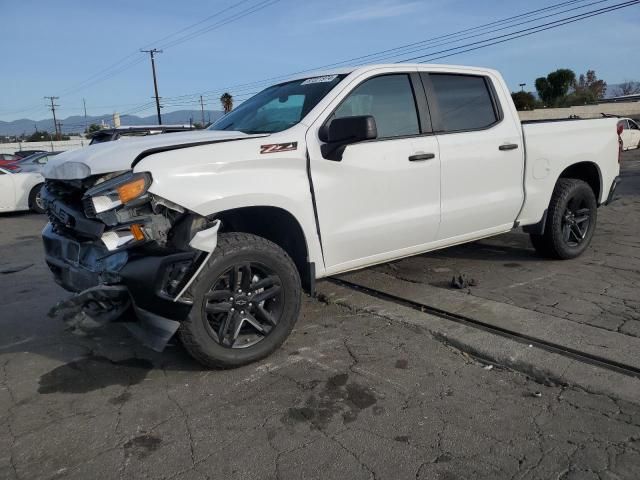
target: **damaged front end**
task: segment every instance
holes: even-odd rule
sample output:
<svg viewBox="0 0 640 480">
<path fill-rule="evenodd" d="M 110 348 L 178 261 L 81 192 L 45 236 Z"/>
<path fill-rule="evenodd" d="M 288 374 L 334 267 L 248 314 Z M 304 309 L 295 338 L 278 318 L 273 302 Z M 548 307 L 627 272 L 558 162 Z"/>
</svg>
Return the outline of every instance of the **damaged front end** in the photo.
<svg viewBox="0 0 640 480">
<path fill-rule="evenodd" d="M 205 218 L 147 191 L 153 178 L 147 173 L 120 172 L 79 180 L 65 180 L 47 179 L 41 195 L 50 221 L 42 232 L 46 262 L 60 285 L 78 295 L 57 305 L 52 311 L 78 326 L 82 324 L 100 325 L 115 320 L 131 320 L 124 323 L 133 334 L 154 350 L 161 351 L 191 310 L 192 300 L 188 295 L 187 288 L 214 249 L 219 221 Z"/>
</svg>

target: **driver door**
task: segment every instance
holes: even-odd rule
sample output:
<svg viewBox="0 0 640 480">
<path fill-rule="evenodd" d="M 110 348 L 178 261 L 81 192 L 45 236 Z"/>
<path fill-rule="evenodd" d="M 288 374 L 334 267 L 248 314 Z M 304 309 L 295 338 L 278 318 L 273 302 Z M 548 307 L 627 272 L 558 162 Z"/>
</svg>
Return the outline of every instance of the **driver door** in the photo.
<svg viewBox="0 0 640 480">
<path fill-rule="evenodd" d="M 405 72 L 397 73 L 391 73 L 367 78 L 351 88 L 350 93 L 339 96 L 330 108 L 331 114 L 320 119 L 307 133 L 310 159 L 310 169 L 315 197 L 325 264 L 328 274 L 381 262 L 420 251 L 422 246 L 436 239 L 440 222 L 440 160 L 437 139 L 428 133 L 431 129 L 423 88 L 417 76 Z M 323 157 L 319 147 L 318 129 L 333 119 L 361 115 L 372 115 L 376 122 L 378 135 L 376 139 L 347 145 L 339 161 L 330 160 Z"/>
</svg>

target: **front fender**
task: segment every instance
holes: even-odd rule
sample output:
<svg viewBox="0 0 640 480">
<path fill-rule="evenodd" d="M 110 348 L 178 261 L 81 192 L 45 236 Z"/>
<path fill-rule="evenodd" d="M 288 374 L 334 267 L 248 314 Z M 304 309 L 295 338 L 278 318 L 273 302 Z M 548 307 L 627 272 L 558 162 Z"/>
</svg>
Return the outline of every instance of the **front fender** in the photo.
<svg viewBox="0 0 640 480">
<path fill-rule="evenodd" d="M 240 208 L 261 206 L 279 208 L 291 214 L 299 224 L 307 241 L 309 260 L 319 266 L 323 265 L 306 165 L 306 152 L 302 140 L 298 140 L 298 150 L 260 155 L 260 146 L 264 139 L 252 139 L 241 142 L 198 147 L 155 154 L 136 165 L 134 171 L 147 171 L 151 173 L 153 181 L 149 191 L 200 215 L 209 217 L 217 213 Z M 276 144 L 279 140 L 272 136 L 268 141 Z"/>
</svg>

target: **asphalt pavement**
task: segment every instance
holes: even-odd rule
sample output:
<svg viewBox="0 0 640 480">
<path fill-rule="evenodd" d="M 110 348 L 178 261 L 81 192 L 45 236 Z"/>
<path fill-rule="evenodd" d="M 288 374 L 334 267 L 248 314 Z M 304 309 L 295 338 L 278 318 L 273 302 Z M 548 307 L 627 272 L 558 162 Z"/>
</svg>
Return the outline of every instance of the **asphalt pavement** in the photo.
<svg viewBox="0 0 640 480">
<path fill-rule="evenodd" d="M 338 287 L 325 282 L 319 299 L 305 298 L 302 315 L 290 339 L 277 353 L 259 363 L 234 370 L 207 370 L 194 363 L 177 343 L 160 355 L 139 345 L 121 325 L 113 324 L 86 337 L 74 334 L 46 315 L 51 306 L 69 295 L 54 283 L 43 261 L 39 235 L 46 218 L 32 214 L 6 214 L 0 218 L 0 479 L 126 479 L 130 478 L 203 479 L 359 479 L 640 479 L 640 403 L 616 391 L 537 375 L 530 365 L 494 361 L 434 333 L 434 318 L 419 312 L 409 315 L 362 296 L 337 299 Z M 639 338 L 640 234 L 640 152 L 626 153 L 620 201 L 600 211 L 599 224 L 592 248 L 582 258 L 569 262 L 551 262 L 537 257 L 523 234 L 514 233 L 377 267 L 370 271 L 399 284 L 432 289 L 467 300 L 489 301 L 567 322 L 560 325 L 597 329 L 626 345 Z M 475 279 L 477 284 L 462 291 L 449 288 L 450 277 L 461 274 Z M 487 339 L 487 350 L 503 346 Z M 526 361 L 546 358 L 540 352 Z"/>
</svg>

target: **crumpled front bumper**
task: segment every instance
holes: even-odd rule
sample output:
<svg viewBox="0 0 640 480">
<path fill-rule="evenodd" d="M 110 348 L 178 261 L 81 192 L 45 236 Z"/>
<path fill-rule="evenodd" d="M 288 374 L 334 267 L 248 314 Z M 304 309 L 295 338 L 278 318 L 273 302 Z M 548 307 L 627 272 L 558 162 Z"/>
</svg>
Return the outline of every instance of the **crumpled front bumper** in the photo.
<svg viewBox="0 0 640 480">
<path fill-rule="evenodd" d="M 192 306 L 187 297 L 177 301 L 175 296 L 186 280 L 192 276 L 199 262 L 202 252 L 196 251 L 174 253 L 163 255 L 138 255 L 127 250 L 110 252 L 97 241 L 80 242 L 59 234 L 54 231 L 49 223 L 42 232 L 46 261 L 56 280 L 63 288 L 75 293 L 84 292 L 102 285 L 109 286 L 119 285 L 125 287 L 124 292 L 130 296 L 133 309 L 139 322 L 127 326 L 133 334 L 154 350 L 162 350 L 178 327 L 180 322 L 186 318 Z"/>
</svg>

